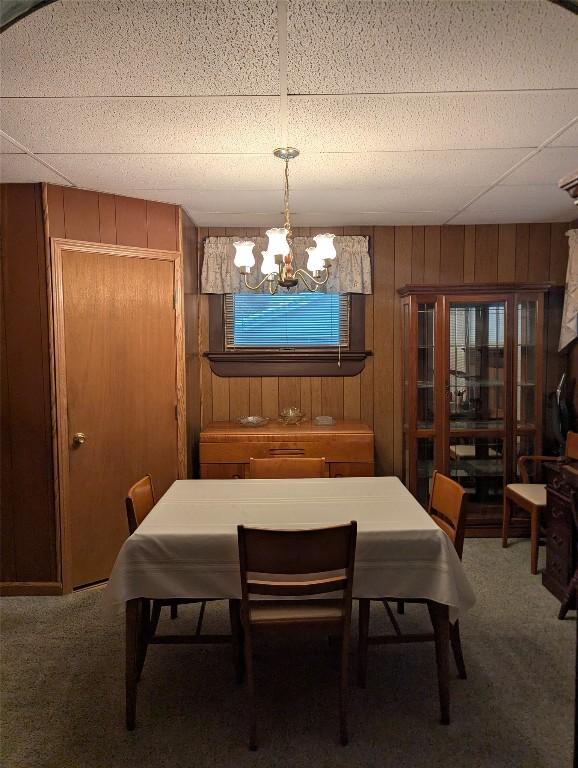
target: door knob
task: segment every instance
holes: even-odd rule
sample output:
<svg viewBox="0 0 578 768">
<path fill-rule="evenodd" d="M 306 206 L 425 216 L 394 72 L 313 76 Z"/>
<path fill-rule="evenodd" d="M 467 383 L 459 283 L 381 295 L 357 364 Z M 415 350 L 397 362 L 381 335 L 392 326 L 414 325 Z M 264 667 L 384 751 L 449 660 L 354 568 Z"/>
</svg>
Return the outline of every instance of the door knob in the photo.
<svg viewBox="0 0 578 768">
<path fill-rule="evenodd" d="M 78 432 L 74 434 L 73 439 L 73 445 L 77 447 L 78 447 L 85 443 L 86 441 L 86 436 L 83 432 Z"/>
</svg>

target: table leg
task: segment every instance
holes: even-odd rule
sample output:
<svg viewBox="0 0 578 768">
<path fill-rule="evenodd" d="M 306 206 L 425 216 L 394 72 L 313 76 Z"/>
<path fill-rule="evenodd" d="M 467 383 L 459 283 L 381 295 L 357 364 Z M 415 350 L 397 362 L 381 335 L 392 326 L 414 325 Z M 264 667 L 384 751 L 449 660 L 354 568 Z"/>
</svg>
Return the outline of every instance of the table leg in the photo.
<svg viewBox="0 0 578 768">
<path fill-rule="evenodd" d="M 136 717 L 136 707 L 138 672 L 139 638 L 139 599 L 134 599 L 127 601 L 126 606 L 125 664 L 125 674 L 126 724 L 127 730 L 134 730 Z"/>
<path fill-rule="evenodd" d="M 437 670 L 441 715 L 441 723 L 446 725 L 450 723 L 449 665 L 449 621 L 448 606 L 431 601 L 428 601 L 428 608 L 434 631 Z"/>
<path fill-rule="evenodd" d="M 229 609 L 232 639 L 233 655 L 233 659 L 236 682 L 240 684 L 243 682 L 245 673 L 244 663 L 243 642 L 243 631 L 240 614 L 241 601 L 237 599 L 229 599 Z"/>
</svg>

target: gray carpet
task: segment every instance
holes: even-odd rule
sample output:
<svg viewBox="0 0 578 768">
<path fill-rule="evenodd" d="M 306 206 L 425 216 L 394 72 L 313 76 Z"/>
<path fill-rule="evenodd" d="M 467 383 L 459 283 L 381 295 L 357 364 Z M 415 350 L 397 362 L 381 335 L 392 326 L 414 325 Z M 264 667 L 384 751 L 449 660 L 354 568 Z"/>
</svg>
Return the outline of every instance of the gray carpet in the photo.
<svg viewBox="0 0 578 768">
<path fill-rule="evenodd" d="M 245 691 L 234 684 L 228 647 L 152 646 L 139 689 L 136 731 L 129 733 L 124 730 L 123 653 L 123 622 L 102 618 L 99 589 L 60 598 L 4 598 L 2 602 L 2 767 L 7 768 L 109 768 L 124 766 L 160 768 L 240 766 L 301 768 L 463 767 L 567 768 L 571 765 L 575 618 L 557 621 L 558 603 L 529 572 L 529 544 L 520 540 L 504 551 L 497 540 L 468 540 L 463 559 L 479 601 L 462 622 L 463 645 L 469 680 L 452 679 L 452 725 L 440 726 L 432 645 L 370 648 L 368 689 L 351 688 L 349 747 L 337 744 L 336 664 L 326 642 L 313 638 L 272 640 L 260 649 L 257 665 L 260 748 L 255 754 L 246 750 Z M 207 630 L 227 630 L 226 604 L 218 602 L 207 607 Z M 425 607 L 410 606 L 402 619 L 404 628 L 428 627 Z M 176 623 L 165 617 L 161 626 L 188 630 L 197 613 L 195 607 L 185 607 Z M 382 607 L 374 605 L 372 626 L 385 628 Z"/>
</svg>

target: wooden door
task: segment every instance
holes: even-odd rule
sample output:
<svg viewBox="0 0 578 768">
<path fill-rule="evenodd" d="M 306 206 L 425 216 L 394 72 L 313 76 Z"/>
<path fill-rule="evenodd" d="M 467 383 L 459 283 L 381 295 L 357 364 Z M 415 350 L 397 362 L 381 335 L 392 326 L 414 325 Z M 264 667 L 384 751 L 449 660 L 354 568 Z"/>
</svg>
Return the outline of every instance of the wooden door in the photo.
<svg viewBox="0 0 578 768">
<path fill-rule="evenodd" d="M 180 447 L 179 412 L 182 390 L 179 366 L 182 362 L 177 337 L 175 289 L 177 262 L 173 253 L 168 259 L 146 252 L 102 246 L 87 249 L 62 241 L 55 262 L 61 277 L 60 343 L 57 352 L 57 382 L 60 386 L 59 409 L 62 509 L 65 520 L 63 548 L 63 580 L 70 588 L 107 579 L 119 549 L 128 534 L 124 501 L 128 488 L 143 475 L 151 473 L 158 498 L 182 472 L 184 461 Z"/>
</svg>

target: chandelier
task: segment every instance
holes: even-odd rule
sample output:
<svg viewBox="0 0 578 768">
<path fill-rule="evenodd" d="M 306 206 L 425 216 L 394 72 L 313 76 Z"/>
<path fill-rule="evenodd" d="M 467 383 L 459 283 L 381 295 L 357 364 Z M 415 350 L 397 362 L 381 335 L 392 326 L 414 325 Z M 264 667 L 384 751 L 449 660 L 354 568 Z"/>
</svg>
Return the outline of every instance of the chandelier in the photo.
<svg viewBox="0 0 578 768">
<path fill-rule="evenodd" d="M 261 252 L 262 257 L 261 272 L 265 277 L 255 285 L 249 284 L 248 277 L 255 262 L 253 251 L 255 244 L 252 240 L 240 240 L 233 243 L 235 250 L 234 265 L 239 268 L 244 280 L 245 286 L 251 290 L 258 290 L 267 282 L 270 294 L 275 294 L 279 286 L 289 289 L 297 285 L 300 279 L 309 291 L 314 292 L 327 282 L 332 261 L 337 256 L 333 240 L 335 235 L 327 233 L 316 235 L 313 239 L 317 245 L 306 249 L 308 256 L 307 269 L 299 268 L 294 270 L 292 245 L 293 241 L 290 218 L 289 201 L 289 161 L 298 156 L 300 151 L 292 147 L 276 148 L 272 154 L 285 162 L 284 179 L 284 227 L 267 229 L 268 244 L 266 250 Z"/>
</svg>

